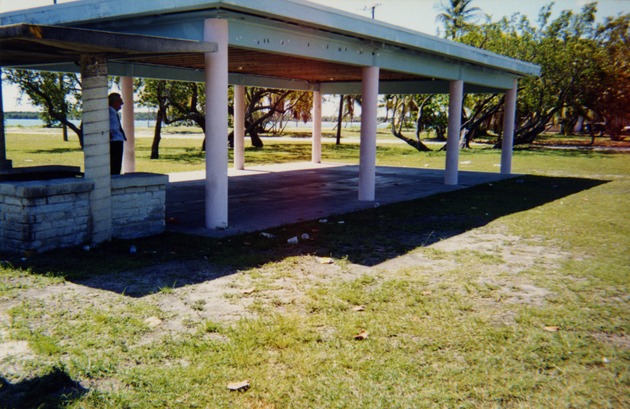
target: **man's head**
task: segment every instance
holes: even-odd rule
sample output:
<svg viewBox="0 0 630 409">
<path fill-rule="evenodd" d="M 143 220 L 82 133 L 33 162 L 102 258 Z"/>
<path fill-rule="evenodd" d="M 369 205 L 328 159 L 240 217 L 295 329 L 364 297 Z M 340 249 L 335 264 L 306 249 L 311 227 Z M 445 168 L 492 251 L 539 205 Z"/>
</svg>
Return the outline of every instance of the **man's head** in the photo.
<svg viewBox="0 0 630 409">
<path fill-rule="evenodd" d="M 110 93 L 108 97 L 109 106 L 113 107 L 116 111 L 120 110 L 123 104 L 122 96 L 118 93 Z"/>
</svg>

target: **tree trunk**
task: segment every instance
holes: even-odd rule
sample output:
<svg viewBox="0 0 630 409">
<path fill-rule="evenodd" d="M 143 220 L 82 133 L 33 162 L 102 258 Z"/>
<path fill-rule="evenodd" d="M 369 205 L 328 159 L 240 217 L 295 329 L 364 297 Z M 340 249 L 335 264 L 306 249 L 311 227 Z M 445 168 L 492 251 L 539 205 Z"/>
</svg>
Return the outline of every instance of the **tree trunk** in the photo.
<svg viewBox="0 0 630 409">
<path fill-rule="evenodd" d="M 264 145 L 260 137 L 256 128 L 257 127 L 252 127 L 249 132 L 251 139 L 252 146 L 253 146 L 257 148 L 262 148 Z"/>
<path fill-rule="evenodd" d="M 341 132 L 341 128 L 343 116 L 344 96 L 342 93 L 340 96 L 339 110 L 338 113 L 337 125 L 336 144 L 340 145 Z"/>
<path fill-rule="evenodd" d="M 159 146 L 161 139 L 161 130 L 164 114 L 163 110 L 158 109 L 156 119 L 156 123 L 154 133 L 153 143 L 152 143 L 150 159 L 159 159 Z"/>
<path fill-rule="evenodd" d="M 418 139 L 418 140 L 406 137 L 396 128 L 394 119 L 395 115 L 392 118 L 391 134 L 402 140 L 419 151 L 424 152 L 433 151 L 425 145 Z"/>
</svg>

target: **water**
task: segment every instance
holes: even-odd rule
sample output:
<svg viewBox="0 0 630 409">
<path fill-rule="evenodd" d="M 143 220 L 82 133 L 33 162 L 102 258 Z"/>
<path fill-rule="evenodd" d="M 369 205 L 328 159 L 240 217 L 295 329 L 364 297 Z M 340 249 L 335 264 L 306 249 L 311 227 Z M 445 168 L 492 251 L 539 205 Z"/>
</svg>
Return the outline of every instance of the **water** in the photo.
<svg viewBox="0 0 630 409">
<path fill-rule="evenodd" d="M 25 127 L 44 127 L 44 122 L 39 119 L 5 119 L 5 127 L 14 127 L 18 126 Z M 138 120 L 133 123 L 136 128 L 149 127 L 153 128 L 155 125 L 155 120 L 145 121 L 147 120 L 141 121 Z M 80 120 L 71 120 L 72 123 L 76 125 L 80 125 Z"/>
<path fill-rule="evenodd" d="M 44 122 L 39 119 L 5 119 L 5 127 L 14 127 L 18 126 L 25 127 L 44 127 Z M 134 122 L 135 128 L 154 128 L 156 121 L 152 120 L 137 120 Z M 313 123 L 309 122 L 305 123 L 300 121 L 300 122 L 291 121 L 287 123 L 286 128 L 290 129 L 295 128 L 311 128 Z M 331 129 L 337 126 L 337 122 L 328 122 L 324 121 L 322 124 L 322 129 Z M 342 126 L 343 128 L 352 127 L 360 127 L 360 122 L 344 122 Z M 379 128 L 388 126 L 388 123 L 380 123 L 378 126 Z M 78 126 L 81 122 L 78 120 L 72 120 L 71 122 Z"/>
</svg>

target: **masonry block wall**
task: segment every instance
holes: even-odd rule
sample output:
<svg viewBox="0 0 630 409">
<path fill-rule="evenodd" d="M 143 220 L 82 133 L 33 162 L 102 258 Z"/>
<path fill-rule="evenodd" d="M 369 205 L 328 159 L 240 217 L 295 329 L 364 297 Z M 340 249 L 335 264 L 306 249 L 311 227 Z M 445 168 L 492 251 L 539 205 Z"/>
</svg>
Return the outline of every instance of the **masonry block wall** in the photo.
<svg viewBox="0 0 630 409">
<path fill-rule="evenodd" d="M 120 176 L 112 176 L 112 219 L 113 237 L 123 239 L 130 239 L 158 234 L 165 230 L 165 213 L 166 185 L 168 181 L 168 176 L 164 175 L 145 173 L 133 173 Z"/>
<path fill-rule="evenodd" d="M 77 178 L 66 178 L 43 181 L 13 182 L 0 183 L 0 251 L 11 253 L 45 252 L 50 250 L 92 243 L 93 220 L 91 214 L 91 204 L 94 182 L 89 179 Z M 168 177 L 164 175 L 140 173 L 112 177 L 112 228 L 111 237 L 129 239 L 159 234 L 165 230 L 165 194 Z"/>
<path fill-rule="evenodd" d="M 13 253 L 34 251 L 39 252 L 82 244 L 88 240 L 89 210 L 89 195 L 94 187 L 93 182 L 84 179 L 68 178 L 43 181 L 0 183 L 0 250 Z"/>
</svg>

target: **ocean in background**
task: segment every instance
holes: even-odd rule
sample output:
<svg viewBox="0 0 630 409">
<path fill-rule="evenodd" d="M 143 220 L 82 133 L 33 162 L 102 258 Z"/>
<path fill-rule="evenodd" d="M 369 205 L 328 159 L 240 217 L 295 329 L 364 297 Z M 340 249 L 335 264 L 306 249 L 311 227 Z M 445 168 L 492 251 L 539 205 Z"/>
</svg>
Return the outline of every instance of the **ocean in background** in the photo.
<svg viewBox="0 0 630 409">
<path fill-rule="evenodd" d="M 44 123 L 41 119 L 5 119 L 5 127 L 43 127 Z M 293 128 L 308 128 L 312 127 L 312 122 L 299 122 L 291 121 L 286 123 L 286 128 L 292 129 Z M 154 128 L 156 121 L 152 120 L 136 120 L 134 123 L 136 128 Z M 322 128 L 329 129 L 336 127 L 336 122 L 327 122 L 325 120 L 322 124 Z M 360 122 L 343 122 L 343 128 L 352 127 L 360 127 Z M 389 123 L 378 123 L 379 128 L 387 127 Z M 71 122 L 78 126 L 81 122 L 77 120 L 72 120 Z"/>
<path fill-rule="evenodd" d="M 5 119 L 5 127 L 14 127 L 18 126 L 25 127 L 44 127 L 44 122 L 39 119 Z M 136 128 L 143 127 L 155 127 L 155 120 L 145 121 L 140 121 L 136 120 L 134 124 Z M 81 122 L 78 120 L 72 120 L 71 122 L 78 126 Z"/>
</svg>

